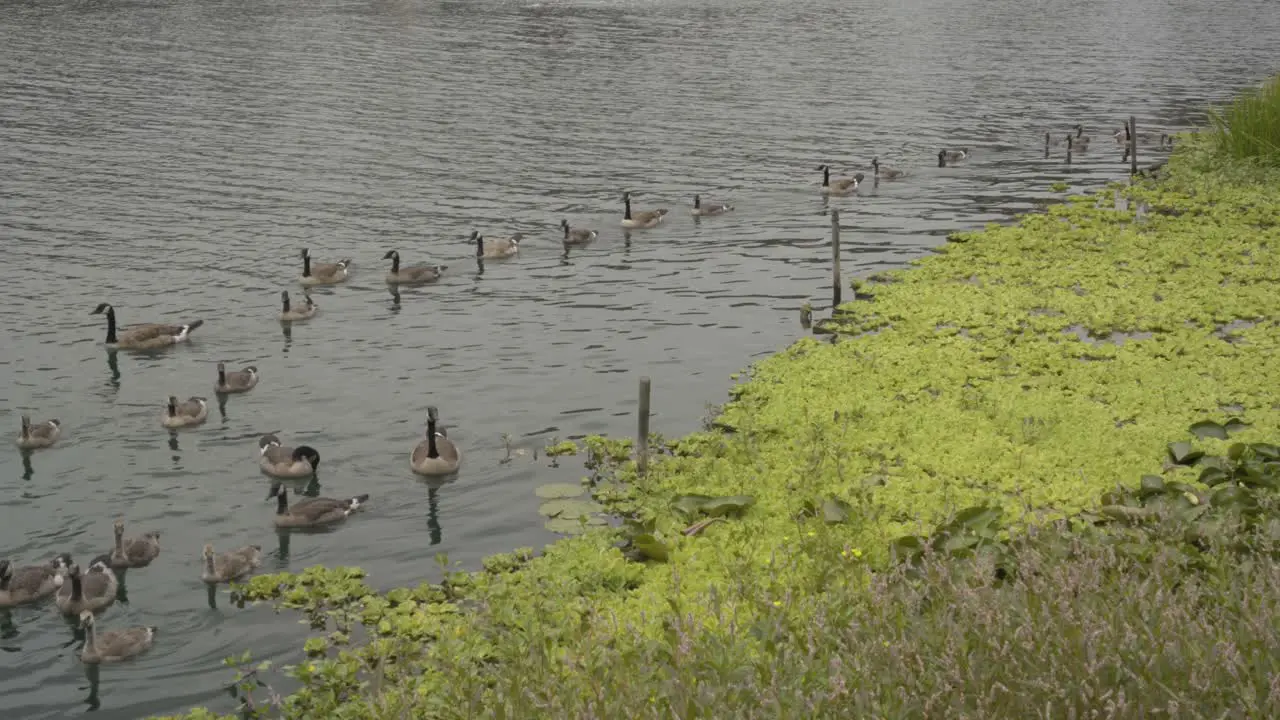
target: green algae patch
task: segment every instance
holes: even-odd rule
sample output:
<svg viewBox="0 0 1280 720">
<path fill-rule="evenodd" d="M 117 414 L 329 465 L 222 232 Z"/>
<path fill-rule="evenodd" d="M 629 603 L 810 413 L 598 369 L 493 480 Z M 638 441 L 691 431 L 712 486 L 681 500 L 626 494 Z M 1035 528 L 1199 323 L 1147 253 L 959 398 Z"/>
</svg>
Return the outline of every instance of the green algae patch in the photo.
<svg viewBox="0 0 1280 720">
<path fill-rule="evenodd" d="M 637 477 L 630 440 L 584 438 L 591 499 L 548 498 L 543 514 L 580 534 L 548 546 L 543 555 L 496 563 L 477 573 L 446 572 L 441 585 L 418 588 L 393 603 L 347 574 L 299 585 L 280 575 L 254 579 L 264 599 L 272 594 L 306 610 L 309 597 L 344 598 L 373 633 L 367 645 L 314 644 L 317 656 L 292 670 L 304 689 L 284 700 L 280 713 L 289 717 L 457 717 L 496 698 L 522 697 L 534 688 L 558 688 L 574 716 L 606 716 L 590 699 L 609 695 L 595 681 L 641 657 L 677 675 L 716 666 L 725 687 L 770 686 L 784 638 L 803 637 L 817 627 L 852 627 L 876 609 L 858 604 L 891 558 L 918 560 L 930 551 L 980 557 L 1026 528 L 1069 517 L 1126 529 L 1143 527 L 1175 511 L 1189 521 L 1216 506 L 1250 518 L 1258 503 L 1253 488 L 1272 481 L 1280 449 L 1264 443 L 1261 429 L 1280 426 L 1280 293 L 1280 174 L 1213 164 L 1203 145 L 1187 138 L 1157 181 L 1109 188 L 1096 197 L 1077 197 L 1014 225 L 961 234 L 910 268 L 867 279 L 875 291 L 813 324 L 830 338 L 806 338 L 754 366 L 707 431 L 671 441 L 651 437 L 649 471 Z M 695 697 L 673 699 L 673 682 L 645 670 L 654 716 L 699 716 Z M 703 665 L 687 666 L 689 635 L 715 649 Z M 583 525 L 600 507 L 625 520 L 621 529 Z M 832 598 L 841 598 L 844 615 L 827 617 Z M 562 504 L 591 502 L 591 514 Z M 409 706 L 381 707 L 391 695 Z"/>
</svg>

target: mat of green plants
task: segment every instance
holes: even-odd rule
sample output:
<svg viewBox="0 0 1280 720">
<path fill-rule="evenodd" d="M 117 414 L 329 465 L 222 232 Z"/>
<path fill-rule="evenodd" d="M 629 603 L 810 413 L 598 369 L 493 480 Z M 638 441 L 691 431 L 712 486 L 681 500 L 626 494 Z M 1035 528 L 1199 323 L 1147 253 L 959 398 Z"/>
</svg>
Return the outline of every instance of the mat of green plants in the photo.
<svg viewBox="0 0 1280 720">
<path fill-rule="evenodd" d="M 937 254 L 860 284 L 861 297 L 819 324 L 823 331 L 752 367 L 707 431 L 673 441 L 653 438 L 648 472 L 637 474 L 629 442 L 590 438 L 583 449 L 590 470 L 581 499 L 561 486 L 546 495 L 558 528 L 578 534 L 545 548 L 490 558 L 479 573 L 446 570 L 442 583 L 375 593 L 357 568 L 314 568 L 297 575 L 261 576 L 235 591 L 241 599 L 270 601 L 316 628 L 302 661 L 288 671 L 302 688 L 282 699 L 267 688 L 277 671 L 233 659 L 238 714 L 297 718 L 766 717 L 1264 717 L 1280 708 L 1278 627 L 1280 525 L 1271 494 L 1280 484 L 1279 434 L 1280 172 L 1220 159 L 1210 139 L 1187 137 L 1157 180 L 1142 180 L 1047 208 L 1017 224 L 953 236 Z"/>
</svg>

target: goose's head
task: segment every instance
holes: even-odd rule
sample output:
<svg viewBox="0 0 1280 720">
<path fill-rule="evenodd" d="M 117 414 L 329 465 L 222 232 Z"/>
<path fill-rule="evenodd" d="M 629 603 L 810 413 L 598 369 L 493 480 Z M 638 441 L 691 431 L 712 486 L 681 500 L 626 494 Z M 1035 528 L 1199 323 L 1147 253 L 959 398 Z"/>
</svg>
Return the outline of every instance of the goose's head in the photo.
<svg viewBox="0 0 1280 720">
<path fill-rule="evenodd" d="M 623 202 L 630 202 L 630 195 L 629 191 L 624 191 L 622 198 Z"/>
<path fill-rule="evenodd" d="M 569 228 L 569 224 L 566 219 L 561 219 L 560 226 L 561 228 L 566 230 Z"/>
<path fill-rule="evenodd" d="M 212 544 L 207 543 L 203 546 L 202 553 L 202 558 L 206 560 L 211 559 L 214 555 L 214 548 Z"/>
<path fill-rule="evenodd" d="M 293 451 L 292 458 L 295 461 L 305 461 L 310 465 L 313 471 L 317 468 L 320 461 L 320 455 L 315 449 L 309 446 L 300 446 Z"/>
<path fill-rule="evenodd" d="M 123 535 L 124 529 L 124 521 L 121 519 L 117 519 L 113 524 L 113 531 L 116 536 Z"/>
<path fill-rule="evenodd" d="M 305 248 L 304 248 L 300 250 L 300 257 L 305 258 L 309 257 L 309 249 Z"/>
<path fill-rule="evenodd" d="M 830 169 L 828 164 L 821 164 L 815 169 L 818 171 L 827 171 Z"/>
<path fill-rule="evenodd" d="M 855 174 L 853 179 L 858 183 L 862 182 L 864 178 L 864 174 L 862 173 L 859 173 Z"/>
<path fill-rule="evenodd" d="M 109 313 L 113 312 L 113 307 L 108 303 L 102 301 L 90 314 L 100 314 Z"/>
<path fill-rule="evenodd" d="M 436 406 L 430 406 L 427 408 L 429 420 L 434 421 L 438 420 L 438 410 Z"/>
<path fill-rule="evenodd" d="M 70 553 L 60 553 L 50 560 L 50 566 L 60 572 L 64 572 L 68 570 L 73 563 L 73 559 Z"/>
<path fill-rule="evenodd" d="M 273 434 L 264 434 L 258 442 L 261 453 L 265 453 L 270 447 L 279 446 L 281 443 L 277 436 Z"/>
<path fill-rule="evenodd" d="M 225 363 L 223 362 L 218 362 L 217 365 L 217 370 L 221 375 L 221 373 L 225 373 Z"/>
<path fill-rule="evenodd" d="M 384 254 L 384 259 L 398 259 L 399 256 L 398 251 L 392 250 Z"/>
<path fill-rule="evenodd" d="M 12 565 L 10 561 L 6 559 L 0 561 L 0 586 L 6 586 L 12 576 Z"/>
<path fill-rule="evenodd" d="M 81 629 L 87 629 L 94 625 L 94 616 L 92 611 L 88 610 L 84 610 L 79 614 L 80 625 Z"/>
<path fill-rule="evenodd" d="M 871 163 L 871 164 L 873 168 L 877 171 L 879 170 L 879 164 L 878 157 L 874 157 Z"/>
</svg>

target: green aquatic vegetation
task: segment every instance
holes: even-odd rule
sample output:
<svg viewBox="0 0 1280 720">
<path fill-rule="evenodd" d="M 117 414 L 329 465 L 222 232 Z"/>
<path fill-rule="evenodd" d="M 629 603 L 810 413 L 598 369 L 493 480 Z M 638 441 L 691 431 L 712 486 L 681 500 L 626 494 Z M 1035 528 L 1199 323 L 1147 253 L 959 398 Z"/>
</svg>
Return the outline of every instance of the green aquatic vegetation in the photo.
<svg viewBox="0 0 1280 720">
<path fill-rule="evenodd" d="M 569 456 L 578 454 L 579 449 L 576 443 L 571 440 L 561 441 L 550 444 L 543 449 L 546 456 L 550 457 Z"/>
<path fill-rule="evenodd" d="M 1065 192 L 1069 188 L 1069 184 L 1065 181 L 1056 181 L 1050 185 L 1050 189 L 1054 192 Z"/>
<path fill-rule="evenodd" d="M 1274 77 L 1259 88 L 1245 91 L 1224 107 L 1210 110 L 1211 131 L 1210 135 L 1216 151 L 1233 159 L 1251 161 L 1274 167 L 1280 167 L 1280 77 Z"/>
<path fill-rule="evenodd" d="M 587 488 L 578 483 L 549 483 L 538 487 L 535 491 L 537 497 L 550 500 L 555 499 L 572 498 L 580 496 L 587 492 Z"/>
<path fill-rule="evenodd" d="M 279 600 L 324 622 L 315 655 L 289 670 L 302 688 L 279 703 L 284 717 L 454 717 L 490 713 L 514 717 L 1033 716 L 1048 704 L 1085 713 L 1121 682 L 1126 704 L 1113 715 L 1136 718 L 1155 708 L 1244 709 L 1260 717 L 1275 713 L 1264 678 L 1280 670 L 1273 623 L 1280 587 L 1275 564 L 1244 564 L 1238 545 L 1270 551 L 1269 489 L 1280 454 L 1264 433 L 1280 424 L 1280 296 L 1273 291 L 1280 252 L 1280 172 L 1220 163 L 1210 139 L 1187 138 L 1158 180 L 1108 188 L 1098 197 L 1074 198 L 1014 225 L 960 234 L 911 268 L 868 278 L 875 297 L 844 304 L 822 323 L 836 342 L 806 338 L 754 366 L 706 431 L 652 445 L 648 473 L 637 476 L 631 440 L 583 439 L 593 502 L 622 521 L 620 527 L 589 526 L 561 507 L 553 519 L 582 531 L 544 550 L 494 561 L 475 574 L 447 571 L 441 584 L 377 595 L 349 569 L 253 579 L 251 599 Z M 1204 653 L 1224 641 L 1240 649 L 1239 663 Z M 1080 593 L 1072 603 L 1060 603 L 1062 587 Z M 1150 625 L 1166 645 L 1152 647 Z"/>
</svg>

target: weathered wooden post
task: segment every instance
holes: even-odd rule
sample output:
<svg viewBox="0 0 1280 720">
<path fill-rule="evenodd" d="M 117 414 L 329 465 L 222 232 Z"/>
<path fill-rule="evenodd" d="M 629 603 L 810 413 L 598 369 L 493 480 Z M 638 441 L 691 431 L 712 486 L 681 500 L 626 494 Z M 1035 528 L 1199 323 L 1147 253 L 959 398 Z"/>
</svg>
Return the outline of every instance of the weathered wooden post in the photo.
<svg viewBox="0 0 1280 720">
<path fill-rule="evenodd" d="M 832 306 L 833 310 L 841 304 L 842 298 L 841 267 L 841 248 L 839 214 L 838 209 L 831 209 L 831 238 L 833 269 L 833 297 Z"/>
<path fill-rule="evenodd" d="M 1046 132 L 1044 139 L 1044 158 L 1047 159 L 1050 157 L 1051 137 L 1049 132 Z"/>
<path fill-rule="evenodd" d="M 1129 157 L 1131 169 L 1131 175 L 1136 176 L 1138 172 L 1137 143 L 1136 117 L 1131 115 L 1129 119 L 1129 124 L 1128 128 L 1129 134 Z"/>
<path fill-rule="evenodd" d="M 647 376 L 641 376 L 639 383 L 639 398 L 637 440 L 636 444 L 637 452 L 637 466 L 639 474 L 644 474 L 647 470 L 651 387 L 651 379 Z"/>
<path fill-rule="evenodd" d="M 1071 135 L 1067 135 L 1066 140 L 1066 163 L 1070 165 L 1072 161 L 1073 145 L 1073 140 Z"/>
</svg>

